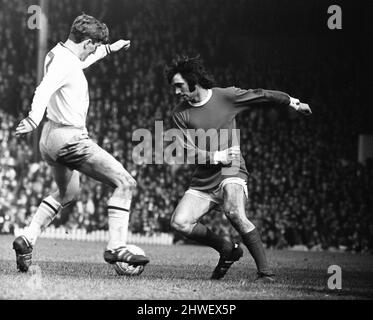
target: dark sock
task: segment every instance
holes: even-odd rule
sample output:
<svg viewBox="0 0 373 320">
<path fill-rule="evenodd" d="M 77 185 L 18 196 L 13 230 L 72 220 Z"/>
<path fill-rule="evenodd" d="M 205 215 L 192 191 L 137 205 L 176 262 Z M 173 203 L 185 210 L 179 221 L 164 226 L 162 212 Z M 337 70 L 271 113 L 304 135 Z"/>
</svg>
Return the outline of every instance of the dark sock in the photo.
<svg viewBox="0 0 373 320">
<path fill-rule="evenodd" d="M 242 234 L 242 239 L 247 248 L 254 259 L 259 273 L 269 274 L 272 273 L 268 265 L 262 241 L 259 233 L 257 229 L 256 228 L 251 231 L 243 235 Z"/>
<path fill-rule="evenodd" d="M 200 243 L 211 247 L 218 251 L 221 254 L 230 254 L 231 251 L 233 247 L 233 243 L 229 242 L 215 234 L 211 231 L 204 225 L 201 223 L 197 223 L 197 224 L 193 229 L 191 234 L 187 235 L 187 237 Z"/>
</svg>

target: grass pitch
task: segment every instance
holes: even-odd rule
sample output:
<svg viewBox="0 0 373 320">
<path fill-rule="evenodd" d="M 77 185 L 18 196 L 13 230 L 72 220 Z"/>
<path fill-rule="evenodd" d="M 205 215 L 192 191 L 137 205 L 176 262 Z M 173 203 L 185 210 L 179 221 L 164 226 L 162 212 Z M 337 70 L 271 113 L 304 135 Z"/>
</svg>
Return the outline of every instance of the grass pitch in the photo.
<svg viewBox="0 0 373 320">
<path fill-rule="evenodd" d="M 16 272 L 15 254 L 11 247 L 14 236 L 0 236 L 0 299 L 51 299 L 120 300 L 237 300 L 260 299 L 315 299 L 319 300 L 330 299 L 373 299 L 373 256 L 369 254 L 335 253 L 327 252 L 303 252 L 284 250 L 267 250 L 268 257 L 277 275 L 277 282 L 273 284 L 257 284 L 253 282 L 255 275 L 255 265 L 247 250 L 241 260 L 233 265 L 224 279 L 217 281 L 208 280 L 218 260 L 218 254 L 212 249 L 206 247 L 185 245 L 166 246 L 154 245 L 140 245 L 151 259 L 142 275 L 135 277 L 125 277 L 117 276 L 112 266 L 105 263 L 102 257 L 105 243 L 47 239 L 39 239 L 33 253 L 33 265 L 29 273 L 25 274 Z M 327 271 L 330 265 L 339 265 L 342 270 L 342 290 L 330 290 L 327 285 L 330 275 Z"/>
</svg>

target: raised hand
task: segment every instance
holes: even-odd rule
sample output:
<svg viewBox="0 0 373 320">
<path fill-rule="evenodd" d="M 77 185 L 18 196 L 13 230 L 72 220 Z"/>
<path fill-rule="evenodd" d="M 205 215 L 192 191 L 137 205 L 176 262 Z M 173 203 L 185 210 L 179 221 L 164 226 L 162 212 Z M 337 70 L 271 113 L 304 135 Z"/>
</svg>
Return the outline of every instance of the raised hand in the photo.
<svg viewBox="0 0 373 320">
<path fill-rule="evenodd" d="M 308 104 L 304 103 L 300 103 L 298 108 L 297 111 L 303 114 L 307 115 L 311 115 L 312 113 L 312 112 Z"/>
<path fill-rule="evenodd" d="M 112 52 L 116 52 L 122 49 L 127 50 L 129 49 L 130 45 L 130 40 L 124 40 L 122 39 L 110 44 L 110 49 Z"/>
<path fill-rule="evenodd" d="M 299 99 L 294 98 L 290 97 L 290 102 L 289 106 L 293 108 L 297 111 L 303 114 L 307 115 L 311 115 L 312 113 L 312 112 L 308 104 L 299 102 Z"/>
</svg>

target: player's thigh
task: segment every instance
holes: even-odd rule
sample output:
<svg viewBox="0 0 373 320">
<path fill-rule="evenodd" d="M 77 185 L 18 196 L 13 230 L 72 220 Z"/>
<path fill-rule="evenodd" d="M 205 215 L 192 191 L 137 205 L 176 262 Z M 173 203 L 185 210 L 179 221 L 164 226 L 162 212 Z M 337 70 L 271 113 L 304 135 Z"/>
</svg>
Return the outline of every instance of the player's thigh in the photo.
<svg viewBox="0 0 373 320">
<path fill-rule="evenodd" d="M 248 233 L 256 227 L 251 223 L 246 214 L 245 205 L 247 200 L 246 185 L 239 184 L 235 183 L 227 183 L 223 189 L 223 195 L 224 199 L 223 204 L 223 210 L 225 215 L 229 220 L 232 224 L 235 229 L 242 235 Z"/>
<path fill-rule="evenodd" d="M 106 151 L 95 144 L 95 148 L 93 150 L 92 155 L 79 166 L 79 171 L 94 179 L 111 186 L 115 188 L 122 185 L 128 183 L 133 184 L 136 182 L 132 177 L 124 168 L 122 164 L 118 161 L 110 154 Z"/>
<path fill-rule="evenodd" d="M 71 169 L 65 166 L 58 164 L 54 164 L 52 167 L 51 165 L 53 176 L 59 191 L 59 195 L 61 198 L 74 198 L 79 191 L 79 172 Z M 64 199 L 60 199 L 61 202 Z M 68 199 L 69 202 L 72 199 Z"/>
<path fill-rule="evenodd" d="M 244 186 L 241 185 L 236 183 L 227 183 L 223 188 L 223 209 L 225 213 L 234 212 L 245 215 L 245 205 L 247 200 L 247 196 L 245 192 Z"/>
<path fill-rule="evenodd" d="M 190 194 L 186 193 L 178 204 L 173 214 L 172 219 L 172 223 L 181 224 L 181 225 L 188 224 L 194 224 L 215 206 L 217 205 L 210 200 L 206 199 Z"/>
</svg>

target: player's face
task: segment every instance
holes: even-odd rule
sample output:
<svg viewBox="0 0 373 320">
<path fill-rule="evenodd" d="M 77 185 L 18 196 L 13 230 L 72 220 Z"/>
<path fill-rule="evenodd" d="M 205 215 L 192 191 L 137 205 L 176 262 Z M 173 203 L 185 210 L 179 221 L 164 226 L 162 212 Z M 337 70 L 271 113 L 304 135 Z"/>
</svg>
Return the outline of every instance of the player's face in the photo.
<svg viewBox="0 0 373 320">
<path fill-rule="evenodd" d="M 196 90 L 195 90 L 191 92 L 189 88 L 189 86 L 187 82 L 182 76 L 180 73 L 176 73 L 178 74 L 175 74 L 172 80 L 171 85 L 173 86 L 175 94 L 182 99 L 186 101 L 192 101 L 195 99 L 196 95 Z"/>
<path fill-rule="evenodd" d="M 89 40 L 84 41 L 83 46 L 83 51 L 80 57 L 80 60 L 84 61 L 89 55 L 94 53 L 99 45 L 101 44 L 99 43 L 93 43 L 91 39 L 87 39 Z"/>
</svg>

